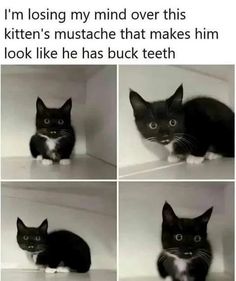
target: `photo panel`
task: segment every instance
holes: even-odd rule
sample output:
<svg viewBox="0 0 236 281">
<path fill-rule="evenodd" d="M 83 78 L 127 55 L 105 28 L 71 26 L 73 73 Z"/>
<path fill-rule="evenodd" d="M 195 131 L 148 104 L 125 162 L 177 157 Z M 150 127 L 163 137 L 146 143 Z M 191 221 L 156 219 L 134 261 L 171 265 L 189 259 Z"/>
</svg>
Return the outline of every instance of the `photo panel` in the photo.
<svg viewBox="0 0 236 281">
<path fill-rule="evenodd" d="M 117 243 L 116 230 L 116 183 L 108 182 L 79 182 L 62 183 L 58 182 L 8 182 L 2 184 L 2 196 L 1 201 L 2 205 L 1 234 L 2 246 L 2 280 L 6 281 L 16 279 L 23 280 L 44 280 L 48 278 L 60 278 L 73 281 L 82 278 L 81 280 L 116 281 L 116 247 Z M 65 272 L 66 269 L 71 273 Z"/>
<path fill-rule="evenodd" d="M 121 65 L 119 69 L 119 174 L 121 179 L 150 179 L 154 180 L 165 179 L 187 179 L 191 180 L 200 179 L 211 179 L 215 180 L 234 179 L 234 65 Z"/>
<path fill-rule="evenodd" d="M 163 280 L 162 277 L 171 276 L 173 280 L 225 280 L 230 281 L 234 280 L 234 182 L 121 182 L 120 186 L 119 211 L 119 281 L 146 281 Z"/>
<path fill-rule="evenodd" d="M 3 65 L 1 78 L 2 84 L 2 94 L 1 98 L 2 104 L 2 179 L 116 179 L 116 65 L 10 65 Z"/>
</svg>

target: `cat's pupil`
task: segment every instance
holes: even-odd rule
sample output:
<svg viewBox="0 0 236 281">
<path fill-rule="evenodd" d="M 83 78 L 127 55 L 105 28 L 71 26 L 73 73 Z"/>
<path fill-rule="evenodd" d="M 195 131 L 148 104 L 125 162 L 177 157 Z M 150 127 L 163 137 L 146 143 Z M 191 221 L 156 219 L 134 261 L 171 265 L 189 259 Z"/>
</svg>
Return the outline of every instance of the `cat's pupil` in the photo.
<svg viewBox="0 0 236 281">
<path fill-rule="evenodd" d="M 23 239 L 27 241 L 29 238 L 26 234 L 25 236 L 24 234 Z"/>
<path fill-rule="evenodd" d="M 177 234 L 176 233 L 175 238 L 177 241 L 182 241 L 183 237 L 183 235 L 181 234 Z"/>
<path fill-rule="evenodd" d="M 59 125 L 63 125 L 64 124 L 64 120 L 60 119 L 59 118 L 58 123 Z"/>
<path fill-rule="evenodd" d="M 195 237 L 194 235 L 194 241 L 197 243 L 201 241 L 201 236 L 200 235 L 196 235 Z"/>
<path fill-rule="evenodd" d="M 169 125 L 173 127 L 176 126 L 177 122 L 175 119 L 171 119 L 169 122 Z"/>
<path fill-rule="evenodd" d="M 149 128 L 153 130 L 156 129 L 157 129 L 158 126 L 156 122 L 150 122 L 149 124 Z"/>
<path fill-rule="evenodd" d="M 49 124 L 50 122 L 51 121 L 47 118 L 45 118 L 44 121 L 45 124 Z"/>
</svg>

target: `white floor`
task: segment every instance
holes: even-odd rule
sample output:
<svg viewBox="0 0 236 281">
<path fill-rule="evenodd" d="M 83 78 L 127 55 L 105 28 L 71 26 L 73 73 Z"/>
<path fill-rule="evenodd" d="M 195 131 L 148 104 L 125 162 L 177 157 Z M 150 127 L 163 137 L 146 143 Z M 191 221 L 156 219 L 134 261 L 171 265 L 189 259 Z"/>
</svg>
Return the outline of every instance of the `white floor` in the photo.
<svg viewBox="0 0 236 281">
<path fill-rule="evenodd" d="M 187 164 L 186 162 L 174 163 L 169 163 L 166 161 L 158 161 L 127 167 L 121 168 L 119 172 L 121 180 L 122 179 L 178 179 L 234 179 L 234 158 L 224 158 L 210 161 L 204 161 L 202 164 L 196 165 Z"/>
<path fill-rule="evenodd" d="M 45 272 L 21 270 L 2 270 L 1 279 L 3 281 L 36 281 L 55 280 L 82 281 L 116 281 L 116 273 L 115 271 L 107 270 L 92 270 L 88 273 L 84 274 L 74 273 L 66 273 L 46 274 Z"/>
<path fill-rule="evenodd" d="M 207 281 L 234 281 L 234 277 L 232 275 L 221 273 L 212 273 L 211 276 L 210 274 L 206 280 Z M 156 276 L 154 277 L 145 277 L 127 278 L 122 278 L 118 280 L 120 281 L 164 281 L 165 279 L 161 279 L 160 277 Z M 171 279 L 166 279 L 166 280 L 167 281 Z"/>
<path fill-rule="evenodd" d="M 63 165 L 55 164 L 48 166 L 42 165 L 40 161 L 36 161 L 30 157 L 16 157 L 2 158 L 1 164 L 2 170 L 2 179 L 9 179 L 7 180 L 16 179 L 116 179 L 116 167 L 103 161 L 93 157 L 85 155 L 77 157 L 71 160 L 71 165 Z"/>
</svg>

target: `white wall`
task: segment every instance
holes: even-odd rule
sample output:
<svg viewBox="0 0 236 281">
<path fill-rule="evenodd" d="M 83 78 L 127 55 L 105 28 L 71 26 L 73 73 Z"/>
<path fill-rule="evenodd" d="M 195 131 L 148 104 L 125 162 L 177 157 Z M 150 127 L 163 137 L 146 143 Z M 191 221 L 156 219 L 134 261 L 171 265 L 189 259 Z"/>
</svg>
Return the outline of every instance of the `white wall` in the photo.
<svg viewBox="0 0 236 281">
<path fill-rule="evenodd" d="M 116 185 L 112 183 L 24 183 L 9 183 L 3 184 L 2 193 L 2 231 L 1 235 L 2 243 L 1 251 L 2 255 L 2 268 L 34 268 L 34 266 L 27 258 L 24 252 L 19 247 L 16 241 L 16 220 L 19 216 L 27 226 L 37 226 L 46 218 L 48 218 L 49 224 L 49 230 L 62 229 L 67 229 L 76 233 L 85 239 L 90 246 L 92 255 L 92 269 L 116 269 Z"/>
<path fill-rule="evenodd" d="M 72 97 L 73 104 L 72 109 L 72 122 L 75 129 L 78 140 L 75 147 L 75 153 L 80 154 L 86 153 L 86 145 L 84 124 L 85 110 L 85 100 L 86 96 L 85 81 L 80 79 L 79 75 L 71 75 L 72 70 L 69 74 L 67 69 L 61 71 L 61 66 L 56 66 L 48 68 L 41 66 L 37 67 L 33 66 L 2 66 L 2 90 L 1 88 L 2 101 L 2 157 L 19 156 L 30 156 L 29 145 L 29 141 L 31 136 L 35 131 L 36 100 L 38 96 L 42 98 L 45 103 L 48 107 L 60 107 L 68 98 Z"/>
<path fill-rule="evenodd" d="M 165 201 L 170 203 L 178 216 L 187 217 L 194 217 L 200 215 L 210 207 L 214 206 L 213 214 L 208 225 L 209 238 L 213 247 L 214 257 L 211 271 L 215 272 L 232 271 L 234 266 L 233 259 L 232 260 L 234 249 L 233 238 L 234 224 L 226 209 L 233 208 L 233 184 L 229 183 L 179 183 L 121 183 L 120 188 L 119 245 L 119 255 L 120 277 L 123 278 L 140 276 L 157 276 L 156 261 L 157 257 L 161 250 L 161 238 L 162 208 Z M 228 196 L 232 197 L 230 201 L 225 201 Z M 231 238 L 227 240 L 223 238 L 227 236 Z M 225 261 L 229 263 L 226 268 Z"/>
<path fill-rule="evenodd" d="M 87 111 L 86 126 L 87 148 L 87 153 L 103 160 L 112 164 L 116 165 L 116 94 L 116 66 L 105 66 L 104 68 L 95 74 L 87 80 L 86 87 L 86 91 L 87 95 L 86 97 Z"/>
<path fill-rule="evenodd" d="M 120 166 L 123 167 L 158 160 L 166 157 L 166 150 L 159 144 L 143 141 L 135 126 L 132 108 L 129 101 L 129 88 L 130 88 L 136 91 L 148 101 L 154 101 L 167 98 L 172 95 L 179 85 L 183 82 L 184 88 L 184 99 L 194 96 L 203 95 L 214 97 L 232 107 L 233 107 L 234 93 L 232 83 L 232 81 L 228 82 L 218 79 L 193 71 L 175 66 L 119 66 L 119 134 L 119 150 Z"/>
</svg>

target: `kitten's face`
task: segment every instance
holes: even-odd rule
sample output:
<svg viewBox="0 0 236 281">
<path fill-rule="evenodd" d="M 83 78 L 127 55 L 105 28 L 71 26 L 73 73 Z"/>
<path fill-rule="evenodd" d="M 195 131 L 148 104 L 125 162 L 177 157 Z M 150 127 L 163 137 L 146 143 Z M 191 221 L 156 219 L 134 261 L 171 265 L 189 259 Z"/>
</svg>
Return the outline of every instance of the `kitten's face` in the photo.
<svg viewBox="0 0 236 281">
<path fill-rule="evenodd" d="M 18 218 L 17 221 L 17 241 L 20 248 L 26 251 L 33 253 L 37 253 L 45 250 L 46 246 L 46 242 L 47 234 L 48 223 L 45 219 L 42 224 L 38 227 L 26 227 L 22 220 Z"/>
<path fill-rule="evenodd" d="M 184 131 L 184 116 L 182 110 L 183 87 L 181 86 L 176 90 L 175 94 L 168 99 L 164 101 L 159 101 L 151 103 L 144 100 L 140 95 L 135 92 L 131 90 L 130 93 L 130 101 L 133 108 L 135 119 L 136 124 L 139 131 L 146 140 L 155 141 L 164 145 L 166 145 L 175 139 L 178 139 Z"/>
<path fill-rule="evenodd" d="M 169 204 L 165 203 L 162 214 L 163 215 L 162 234 L 162 240 L 163 248 L 170 253 L 182 258 L 188 259 L 193 257 L 196 255 L 206 255 L 209 251 L 209 243 L 207 239 L 207 224 L 210 218 L 213 208 L 208 209 L 205 213 L 198 217 L 193 219 L 185 218 L 178 218 Z"/>
<path fill-rule="evenodd" d="M 67 129 L 70 128 L 71 124 L 71 118 L 70 114 L 72 106 L 72 100 L 68 99 L 62 107 L 57 109 L 55 108 L 47 108 L 43 102 L 40 98 L 38 98 L 36 104 L 37 111 L 36 116 L 36 124 L 37 132 L 43 135 L 45 135 L 51 138 L 57 138 L 61 136 L 66 133 Z"/>
</svg>

